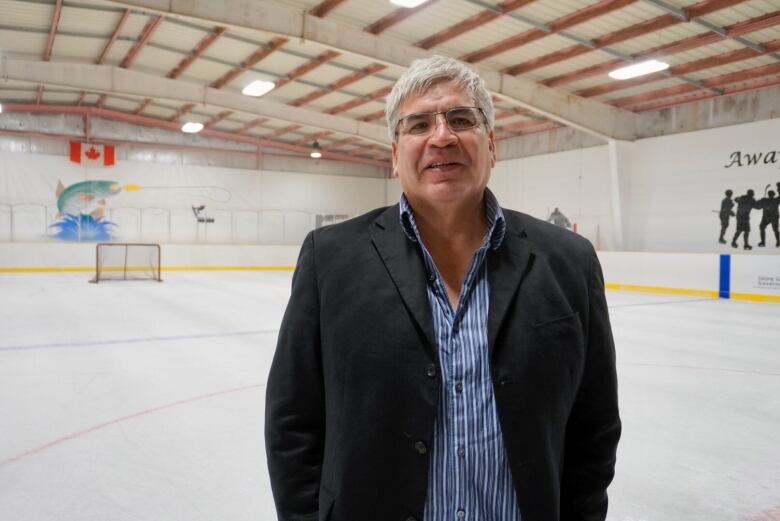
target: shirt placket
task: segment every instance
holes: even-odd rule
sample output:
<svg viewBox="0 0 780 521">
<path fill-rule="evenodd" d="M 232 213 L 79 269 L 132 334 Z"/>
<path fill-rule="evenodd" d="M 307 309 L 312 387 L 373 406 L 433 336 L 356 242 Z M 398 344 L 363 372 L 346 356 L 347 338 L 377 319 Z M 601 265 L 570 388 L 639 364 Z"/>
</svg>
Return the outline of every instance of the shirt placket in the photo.
<svg viewBox="0 0 780 521">
<path fill-rule="evenodd" d="M 465 520 L 475 505 L 468 504 L 467 459 L 467 442 L 468 422 L 475 420 L 468 416 L 467 398 L 475 392 L 475 382 L 467 380 L 467 374 L 473 379 L 473 368 L 466 367 L 470 357 L 466 350 L 468 343 L 463 338 L 474 325 L 463 323 L 471 300 L 473 286 L 480 270 L 487 246 L 486 242 L 474 254 L 462 286 L 458 303 L 454 312 L 450 307 L 448 299 L 443 302 L 448 323 L 446 346 L 449 378 L 446 379 L 449 397 L 448 402 L 452 411 L 452 415 L 444 415 L 450 418 L 451 422 L 448 426 L 449 438 L 447 442 L 449 446 L 446 452 L 449 456 L 448 467 L 456 469 L 454 485 L 456 493 L 454 497 L 454 521 Z M 443 285 L 439 282 L 443 290 Z"/>
</svg>

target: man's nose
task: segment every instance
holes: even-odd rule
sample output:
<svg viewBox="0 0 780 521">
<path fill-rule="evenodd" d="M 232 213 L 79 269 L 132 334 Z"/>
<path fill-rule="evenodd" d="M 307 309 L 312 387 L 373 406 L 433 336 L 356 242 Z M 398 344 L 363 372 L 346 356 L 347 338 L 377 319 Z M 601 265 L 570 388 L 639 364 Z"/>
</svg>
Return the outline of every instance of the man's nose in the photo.
<svg viewBox="0 0 780 521">
<path fill-rule="evenodd" d="M 450 128 L 447 122 L 444 114 L 436 114 L 435 117 L 433 132 L 429 140 L 433 145 L 440 146 L 447 146 L 455 142 L 457 138 L 454 132 Z"/>
</svg>

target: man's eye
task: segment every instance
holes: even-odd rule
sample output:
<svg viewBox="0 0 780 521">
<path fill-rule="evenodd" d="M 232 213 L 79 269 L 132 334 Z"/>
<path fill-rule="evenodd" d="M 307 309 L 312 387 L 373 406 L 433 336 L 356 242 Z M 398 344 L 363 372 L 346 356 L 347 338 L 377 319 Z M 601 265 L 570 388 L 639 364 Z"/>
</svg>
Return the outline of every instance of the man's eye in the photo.
<svg viewBox="0 0 780 521">
<path fill-rule="evenodd" d="M 450 119 L 450 123 L 453 127 L 458 128 L 463 128 L 473 126 L 473 121 L 466 117 L 458 117 Z"/>
<path fill-rule="evenodd" d="M 427 131 L 429 127 L 429 123 L 424 120 L 419 120 L 417 121 L 410 121 L 408 127 L 408 132 L 413 134 L 418 133 L 422 133 Z"/>
</svg>

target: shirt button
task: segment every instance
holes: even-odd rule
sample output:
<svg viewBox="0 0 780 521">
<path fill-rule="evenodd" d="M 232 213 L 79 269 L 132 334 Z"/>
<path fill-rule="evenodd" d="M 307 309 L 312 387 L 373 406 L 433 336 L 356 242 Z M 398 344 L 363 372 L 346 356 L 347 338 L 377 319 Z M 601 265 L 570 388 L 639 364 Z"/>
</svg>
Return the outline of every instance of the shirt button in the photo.
<svg viewBox="0 0 780 521">
<path fill-rule="evenodd" d="M 455 388 L 456 392 L 461 393 L 463 390 L 463 385 L 461 382 L 457 382 L 459 383 L 456 383 Z"/>
<path fill-rule="evenodd" d="M 460 457 L 464 457 L 465 455 L 465 448 L 461 446 L 457 448 L 457 455 Z"/>
<path fill-rule="evenodd" d="M 429 273 L 428 280 L 431 284 L 432 283 L 436 281 L 436 275 L 432 273 L 430 275 Z"/>
<path fill-rule="evenodd" d="M 414 446 L 416 450 L 419 454 L 423 454 L 427 453 L 427 448 L 424 442 L 420 441 L 419 441 L 414 444 Z"/>
<path fill-rule="evenodd" d="M 464 510 L 462 509 L 458 509 L 460 510 L 457 510 L 456 514 L 459 519 L 463 519 L 464 518 L 466 514 Z"/>
<path fill-rule="evenodd" d="M 435 364 L 431 364 L 427 366 L 426 371 L 426 375 L 429 377 L 434 378 L 436 375 L 436 368 Z"/>
</svg>

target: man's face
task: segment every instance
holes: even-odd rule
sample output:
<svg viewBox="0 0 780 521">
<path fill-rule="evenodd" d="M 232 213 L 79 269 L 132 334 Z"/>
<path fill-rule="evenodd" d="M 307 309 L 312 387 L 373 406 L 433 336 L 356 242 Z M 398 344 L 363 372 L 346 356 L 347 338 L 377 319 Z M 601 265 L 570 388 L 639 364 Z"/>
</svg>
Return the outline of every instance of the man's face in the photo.
<svg viewBox="0 0 780 521">
<path fill-rule="evenodd" d="M 456 132 L 450 131 L 443 114 L 436 116 L 436 127 L 425 135 L 417 135 L 400 133 L 392 146 L 393 170 L 400 180 L 403 191 L 412 203 L 419 201 L 431 204 L 461 203 L 472 198 L 479 201 L 489 180 L 491 170 L 496 160 L 493 132 L 488 130 L 480 113 L 480 124 L 473 128 Z M 435 83 L 425 94 L 408 97 L 400 107 L 400 118 L 418 112 L 440 112 L 456 107 L 475 107 L 476 103 L 469 94 L 447 81 Z"/>
</svg>

